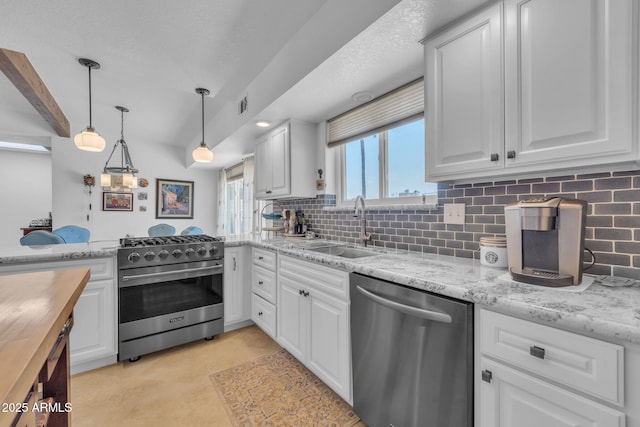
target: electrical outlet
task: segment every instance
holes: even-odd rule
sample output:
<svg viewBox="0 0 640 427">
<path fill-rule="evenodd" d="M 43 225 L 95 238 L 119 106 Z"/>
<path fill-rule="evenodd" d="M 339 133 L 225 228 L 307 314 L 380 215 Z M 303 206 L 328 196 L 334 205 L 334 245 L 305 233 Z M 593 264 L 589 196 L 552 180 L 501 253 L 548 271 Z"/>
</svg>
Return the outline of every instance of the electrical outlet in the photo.
<svg viewBox="0 0 640 427">
<path fill-rule="evenodd" d="M 444 223 L 451 224 L 465 224 L 465 203 L 444 203 Z"/>
</svg>

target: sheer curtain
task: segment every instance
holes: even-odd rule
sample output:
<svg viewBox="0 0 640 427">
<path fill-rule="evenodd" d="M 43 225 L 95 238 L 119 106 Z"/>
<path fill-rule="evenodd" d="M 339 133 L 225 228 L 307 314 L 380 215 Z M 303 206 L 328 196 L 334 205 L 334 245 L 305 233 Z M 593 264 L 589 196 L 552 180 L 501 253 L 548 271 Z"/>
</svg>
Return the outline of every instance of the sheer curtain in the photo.
<svg viewBox="0 0 640 427">
<path fill-rule="evenodd" d="M 217 199 L 218 201 L 217 213 L 216 236 L 222 236 L 226 235 L 225 225 L 226 217 L 226 189 L 227 185 L 226 172 L 224 169 L 220 169 L 218 179 L 218 195 Z"/>
<path fill-rule="evenodd" d="M 243 183 L 244 187 L 243 196 L 243 211 L 242 213 L 243 217 L 241 233 L 252 233 L 255 229 L 254 224 L 258 224 L 257 219 L 257 213 L 254 209 L 255 202 L 254 197 L 254 157 L 249 157 L 243 160 Z"/>
</svg>

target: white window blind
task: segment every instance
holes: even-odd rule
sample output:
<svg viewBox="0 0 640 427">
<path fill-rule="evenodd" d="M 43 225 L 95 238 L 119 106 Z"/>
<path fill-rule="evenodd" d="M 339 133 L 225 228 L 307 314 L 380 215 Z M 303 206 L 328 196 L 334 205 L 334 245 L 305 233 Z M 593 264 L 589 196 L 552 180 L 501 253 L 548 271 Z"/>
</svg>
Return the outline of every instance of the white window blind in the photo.
<svg viewBox="0 0 640 427">
<path fill-rule="evenodd" d="M 422 77 L 383 95 L 327 121 L 327 143 L 330 148 L 356 139 L 363 138 L 416 119 L 423 116 L 424 110 L 424 84 Z"/>
<path fill-rule="evenodd" d="M 226 169 L 225 170 L 226 176 L 226 180 L 230 182 L 239 179 L 243 177 L 244 165 L 242 162 L 237 164 Z"/>
</svg>

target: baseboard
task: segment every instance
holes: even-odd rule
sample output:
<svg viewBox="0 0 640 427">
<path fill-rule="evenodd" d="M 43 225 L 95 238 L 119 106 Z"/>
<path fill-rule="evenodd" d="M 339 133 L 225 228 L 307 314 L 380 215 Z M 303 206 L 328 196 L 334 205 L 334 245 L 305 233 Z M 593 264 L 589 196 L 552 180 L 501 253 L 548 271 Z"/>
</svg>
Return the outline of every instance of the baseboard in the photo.
<svg viewBox="0 0 640 427">
<path fill-rule="evenodd" d="M 106 366 L 117 363 L 117 355 L 112 355 L 98 359 L 80 363 L 71 363 L 70 371 L 72 375 L 103 367 Z"/>
<path fill-rule="evenodd" d="M 226 325 L 224 325 L 224 332 L 228 332 L 248 326 L 252 325 L 255 323 L 251 320 L 250 319 L 242 321 Z"/>
</svg>

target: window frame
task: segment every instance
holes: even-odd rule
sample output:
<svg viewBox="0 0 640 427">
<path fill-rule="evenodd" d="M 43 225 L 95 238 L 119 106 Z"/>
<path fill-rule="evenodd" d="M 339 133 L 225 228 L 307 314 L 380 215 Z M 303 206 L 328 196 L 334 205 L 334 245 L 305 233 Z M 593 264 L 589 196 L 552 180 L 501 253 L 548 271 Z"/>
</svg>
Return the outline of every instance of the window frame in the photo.
<svg viewBox="0 0 640 427">
<path fill-rule="evenodd" d="M 388 173 L 388 132 L 393 129 L 420 120 L 424 120 L 423 116 L 414 120 L 402 122 L 395 126 L 377 133 L 372 133 L 378 135 L 379 163 L 379 186 L 380 192 L 384 197 L 374 199 L 370 198 L 364 198 L 368 207 L 376 207 L 381 208 L 388 207 L 392 208 L 404 205 L 413 205 L 421 207 L 436 208 L 438 199 L 437 191 L 433 194 L 405 197 L 388 197 Z M 336 189 L 337 193 L 336 198 L 337 207 L 343 208 L 352 207 L 354 200 L 345 200 L 346 190 L 346 181 L 345 177 L 346 169 L 346 144 L 357 141 L 363 137 L 357 137 L 350 141 L 340 144 L 337 148 L 339 153 L 336 157 L 337 163 L 336 171 L 338 172 Z"/>
<path fill-rule="evenodd" d="M 234 212 L 236 212 L 233 219 L 228 217 L 228 206 L 225 207 L 225 221 L 224 230 L 226 235 L 234 236 L 242 234 L 244 214 L 240 210 L 240 208 L 244 209 L 244 205 L 243 200 L 244 196 L 238 198 L 238 189 L 241 188 L 243 192 L 245 191 L 244 186 L 244 178 L 242 174 L 226 181 L 225 186 L 225 203 L 228 203 L 229 197 L 229 186 L 233 184 L 236 195 L 234 198 Z M 236 232 L 232 234 L 229 231 L 228 226 L 233 223 Z"/>
</svg>

